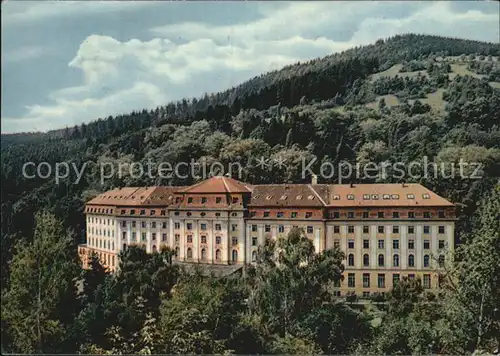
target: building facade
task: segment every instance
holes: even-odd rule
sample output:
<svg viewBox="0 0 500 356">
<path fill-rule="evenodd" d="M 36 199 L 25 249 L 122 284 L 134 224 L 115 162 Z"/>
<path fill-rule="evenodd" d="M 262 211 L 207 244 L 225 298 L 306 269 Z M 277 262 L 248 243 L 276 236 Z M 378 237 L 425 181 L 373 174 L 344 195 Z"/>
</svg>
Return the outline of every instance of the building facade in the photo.
<svg viewBox="0 0 500 356">
<path fill-rule="evenodd" d="M 421 278 L 425 288 L 438 288 L 440 267 L 454 246 L 455 208 L 453 204 L 419 184 L 364 184 L 342 185 L 310 184 L 249 185 L 227 177 L 214 177 L 189 187 L 153 187 L 116 189 L 102 194 L 88 202 L 85 208 L 87 226 L 86 243 L 78 247 L 85 268 L 89 253 L 94 252 L 111 271 L 118 267 L 118 253 L 131 245 L 140 245 L 152 254 L 166 245 L 175 250 L 177 259 L 181 261 L 214 264 L 244 264 L 256 261 L 258 247 L 267 239 L 285 235 L 294 227 L 301 227 L 318 252 L 338 246 L 345 254 L 344 279 L 337 288 L 340 296 L 352 291 L 360 296 L 389 290 L 401 277 Z"/>
</svg>

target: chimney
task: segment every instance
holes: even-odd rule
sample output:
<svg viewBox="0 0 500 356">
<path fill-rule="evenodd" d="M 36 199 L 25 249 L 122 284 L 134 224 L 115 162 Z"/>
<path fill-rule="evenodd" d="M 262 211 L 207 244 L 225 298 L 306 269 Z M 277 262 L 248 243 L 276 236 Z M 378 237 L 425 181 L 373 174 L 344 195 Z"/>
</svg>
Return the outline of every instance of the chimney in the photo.
<svg viewBox="0 0 500 356">
<path fill-rule="evenodd" d="M 317 175 L 313 174 L 311 176 L 311 183 L 312 185 L 316 185 L 318 184 L 318 180 Z"/>
<path fill-rule="evenodd" d="M 351 181 L 350 186 L 351 189 L 352 187 L 353 189 L 354 185 Z"/>
</svg>

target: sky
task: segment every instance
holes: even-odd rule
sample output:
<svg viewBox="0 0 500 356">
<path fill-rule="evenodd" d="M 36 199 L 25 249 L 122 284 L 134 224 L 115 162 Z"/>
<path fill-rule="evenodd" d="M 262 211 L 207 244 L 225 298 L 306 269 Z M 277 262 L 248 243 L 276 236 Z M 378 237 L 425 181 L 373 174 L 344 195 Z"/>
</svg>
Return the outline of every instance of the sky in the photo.
<svg viewBox="0 0 500 356">
<path fill-rule="evenodd" d="M 323 56 L 401 33 L 421 33 L 464 38 L 499 43 L 499 3 L 492 1 L 475 2 L 459 1 L 419 2 L 415 1 L 397 2 L 388 1 L 312 2 L 230 2 L 62 1 L 9 1 L 2 1 L 1 116 L 1 133 L 52 130 L 146 108 L 151 109 L 174 100 L 195 97 L 229 88 L 255 76 L 296 62 Z"/>
</svg>

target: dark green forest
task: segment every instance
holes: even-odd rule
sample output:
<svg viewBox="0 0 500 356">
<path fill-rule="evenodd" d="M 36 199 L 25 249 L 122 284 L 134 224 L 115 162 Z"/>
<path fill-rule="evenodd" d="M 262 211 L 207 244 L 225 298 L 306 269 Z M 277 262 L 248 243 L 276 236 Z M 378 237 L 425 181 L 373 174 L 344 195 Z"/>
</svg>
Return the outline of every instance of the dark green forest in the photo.
<svg viewBox="0 0 500 356">
<path fill-rule="evenodd" d="M 292 65 L 254 78 L 224 92 L 178 101 L 150 110 L 145 109 L 47 133 L 26 133 L 1 136 L 2 188 L 2 350 L 16 352 L 148 353 L 401 354 L 467 354 L 479 349 L 492 351 L 499 347 L 500 253 L 499 219 L 500 121 L 499 45 L 459 39 L 409 34 L 379 40 L 375 44 Z M 446 268 L 449 282 L 438 295 L 423 290 L 419 281 L 404 281 L 387 296 L 387 303 L 360 308 L 346 300 L 335 298 L 330 288 L 342 275 L 342 252 L 333 249 L 316 256 L 299 230 L 261 250 L 261 263 L 241 277 L 216 278 L 201 275 L 190 276 L 171 263 L 171 251 L 151 255 L 132 249 L 121 255 L 121 273 L 108 275 L 94 258 L 91 271 L 82 271 L 77 262 L 76 245 L 84 241 L 84 203 L 99 193 L 120 186 L 187 185 L 196 182 L 192 179 L 115 176 L 101 184 L 97 163 L 166 162 L 217 161 L 227 165 L 239 161 L 243 169 L 241 180 L 251 183 L 309 182 L 299 174 L 302 158 L 316 159 L 315 170 L 322 163 L 423 162 L 425 156 L 430 162 L 457 163 L 462 160 L 481 163 L 481 179 L 430 177 L 412 179 L 389 176 L 375 179 L 353 178 L 352 183 L 387 182 L 419 182 L 457 205 L 456 261 Z M 82 179 L 75 185 L 75 173 L 55 184 L 54 179 L 24 178 L 21 171 L 25 162 L 66 162 L 76 166 L 89 165 Z M 286 157 L 287 167 L 260 168 L 254 158 Z M 288 257 L 278 268 L 271 251 L 283 247 Z M 338 183 L 338 173 L 327 179 L 320 178 L 320 183 Z M 83 288 L 77 289 L 74 281 L 83 281 Z M 311 262 L 304 267 L 299 262 L 305 259 Z"/>
</svg>

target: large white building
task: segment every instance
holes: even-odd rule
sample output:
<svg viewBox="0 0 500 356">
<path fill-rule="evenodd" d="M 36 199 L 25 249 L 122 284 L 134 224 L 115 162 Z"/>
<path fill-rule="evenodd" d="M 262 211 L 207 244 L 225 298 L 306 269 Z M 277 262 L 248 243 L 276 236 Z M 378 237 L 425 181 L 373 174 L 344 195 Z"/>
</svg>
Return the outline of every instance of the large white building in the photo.
<svg viewBox="0 0 500 356">
<path fill-rule="evenodd" d="M 87 203 L 85 211 L 87 222 L 87 243 L 79 247 L 84 266 L 91 251 L 97 253 L 103 263 L 114 271 L 118 266 L 118 254 L 132 244 L 142 246 L 151 254 L 166 246 L 175 249 L 177 260 L 213 264 L 243 264 L 255 261 L 258 246 L 267 239 L 284 235 L 295 226 L 302 227 L 318 251 L 337 246 L 346 254 L 344 280 L 339 288 L 340 295 L 350 291 L 366 296 L 371 293 L 387 291 L 401 277 L 421 278 L 425 287 L 434 288 L 438 285 L 439 263 L 454 246 L 455 209 L 453 204 L 419 184 L 372 184 L 338 185 L 311 184 L 249 185 L 227 177 L 214 177 L 189 187 L 152 187 L 116 189 L 102 194 Z"/>
</svg>

